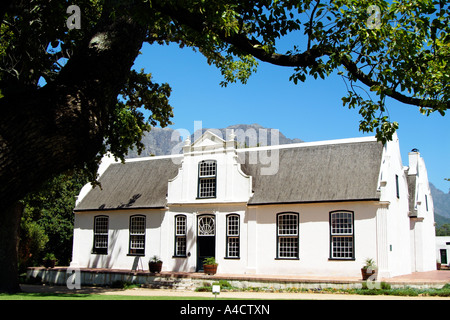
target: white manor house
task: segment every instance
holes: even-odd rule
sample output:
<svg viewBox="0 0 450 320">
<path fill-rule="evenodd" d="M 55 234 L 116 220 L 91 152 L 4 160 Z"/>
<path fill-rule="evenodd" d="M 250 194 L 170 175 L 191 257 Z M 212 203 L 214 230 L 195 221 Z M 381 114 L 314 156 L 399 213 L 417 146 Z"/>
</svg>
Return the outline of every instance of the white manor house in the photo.
<svg viewBox="0 0 450 320">
<path fill-rule="evenodd" d="M 218 273 L 238 274 L 360 276 L 360 270 L 367 258 L 375 259 L 380 277 L 388 277 L 436 269 L 435 235 L 433 205 L 424 160 L 416 149 L 409 153 L 408 166 L 403 165 L 400 154 L 398 137 L 383 145 L 371 137 L 238 149 L 234 133 L 224 139 L 209 130 L 192 143 L 187 138 L 181 154 L 131 159 L 122 164 L 106 156 L 99 170 L 101 188 L 87 185 L 80 192 L 74 212 L 75 216 L 72 266 L 82 268 L 140 269 L 148 270 L 148 261 L 156 254 L 163 262 L 163 271 L 197 272 L 203 269 L 202 261 L 206 257 L 214 257 L 218 263 Z"/>
</svg>

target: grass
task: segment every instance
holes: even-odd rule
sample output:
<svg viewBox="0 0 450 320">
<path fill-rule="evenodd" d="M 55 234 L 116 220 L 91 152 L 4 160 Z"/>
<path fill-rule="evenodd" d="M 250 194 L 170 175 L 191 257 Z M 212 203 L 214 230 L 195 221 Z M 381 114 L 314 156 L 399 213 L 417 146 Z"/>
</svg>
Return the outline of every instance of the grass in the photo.
<svg viewBox="0 0 450 320">
<path fill-rule="evenodd" d="M 202 297 L 198 297 L 160 296 L 138 296 L 116 295 L 85 294 L 62 294 L 54 293 L 56 294 L 46 293 L 18 293 L 14 294 L 0 294 L 0 300 L 85 300 L 83 301 L 92 300 L 211 300 L 215 298 Z"/>
<path fill-rule="evenodd" d="M 443 288 L 437 289 L 434 288 L 430 289 L 425 289 L 405 288 L 391 289 L 389 285 L 385 287 L 382 285 L 380 289 L 368 289 L 370 288 L 354 289 L 356 294 L 373 295 L 377 295 L 381 294 L 385 295 L 404 296 L 433 296 L 446 297 L 450 297 L 450 283 L 447 283 Z"/>
<path fill-rule="evenodd" d="M 450 297 L 450 283 L 439 289 L 420 289 L 408 288 L 392 289 L 388 283 L 381 282 L 379 288 L 375 289 L 364 286 L 360 289 L 337 289 L 333 288 L 315 289 L 296 288 L 276 289 L 272 288 L 250 287 L 244 289 L 233 287 L 227 280 L 221 280 L 218 282 L 206 282 L 195 290 L 197 292 L 211 292 L 212 285 L 220 285 L 223 292 L 230 291 L 270 292 L 287 293 L 321 293 L 371 295 L 382 295 L 405 296 L 417 297 L 418 296 L 429 296 Z M 6 294 L 0 294 L 0 300 L 210 300 L 214 297 L 205 297 L 187 296 L 183 297 L 177 296 L 145 296 L 111 295 L 107 295 L 84 293 L 26 293 Z M 114 283 L 114 288 L 131 289 L 141 286 L 124 282 L 119 283 Z"/>
<path fill-rule="evenodd" d="M 447 283 L 443 288 L 437 289 L 434 288 L 430 289 L 417 289 L 408 287 L 404 288 L 398 288 L 392 289 L 388 283 L 383 282 L 379 283 L 379 288 L 370 288 L 364 283 L 362 289 L 342 289 L 328 288 L 318 289 L 296 288 L 277 289 L 264 287 L 256 287 L 238 288 L 231 286 L 226 280 L 221 280 L 220 282 L 210 283 L 205 282 L 202 287 L 198 287 L 195 291 L 200 292 L 211 292 L 211 285 L 221 285 L 221 290 L 228 291 L 247 291 L 254 292 L 301 293 L 319 293 L 342 294 L 374 295 L 410 296 L 429 296 L 450 297 L 450 283 Z"/>
</svg>

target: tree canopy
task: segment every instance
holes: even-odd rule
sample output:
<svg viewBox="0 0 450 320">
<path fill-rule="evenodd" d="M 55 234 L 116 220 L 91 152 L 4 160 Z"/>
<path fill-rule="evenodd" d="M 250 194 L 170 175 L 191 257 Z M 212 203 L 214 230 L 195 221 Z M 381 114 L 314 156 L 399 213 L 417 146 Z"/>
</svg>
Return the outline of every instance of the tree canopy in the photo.
<svg viewBox="0 0 450 320">
<path fill-rule="evenodd" d="M 443 115 L 450 105 L 449 98 L 450 81 L 449 64 L 450 54 L 449 49 L 450 9 L 446 1 L 341 1 L 324 2 L 318 1 L 258 1 L 246 3 L 236 2 L 216 3 L 193 2 L 181 7 L 175 2 L 153 3 L 153 8 L 171 17 L 173 23 L 207 36 L 208 43 L 205 47 L 204 37 L 197 37 L 187 44 L 202 48 L 201 52 L 213 63 L 222 70 L 225 79 L 222 85 L 239 80 L 244 82 L 255 68 L 255 59 L 276 65 L 293 68 L 291 79 L 295 84 L 306 81 L 308 76 L 323 78 L 337 71 L 347 83 L 348 93 L 342 100 L 343 104 L 358 109 L 361 116 L 360 130 L 367 132 L 376 132 L 377 138 L 384 142 L 392 137 L 393 132 L 398 128 L 398 123 L 391 122 L 386 112 L 386 97 L 391 98 L 415 107 L 426 115 L 436 111 Z M 305 35 L 286 52 L 281 52 L 277 47 L 278 41 L 291 32 L 300 31 Z"/>
<path fill-rule="evenodd" d="M 374 132 L 381 141 L 389 139 L 399 124 L 391 123 L 386 113 L 386 96 L 415 107 L 426 115 L 436 111 L 443 115 L 449 106 L 450 9 L 446 1 L 423 0 L 419 1 L 321 1 L 154 1 L 112 1 L 84 0 L 78 2 L 81 23 L 79 29 L 67 29 L 67 3 L 63 1 L 49 2 L 45 1 L 13 2 L 5 14 L 1 28 L 2 40 L 0 53 L 3 58 L 0 89 L 3 96 L 42 89 L 42 79 L 48 84 L 59 82 L 68 61 L 77 58 L 77 50 L 88 41 L 90 45 L 98 43 L 97 54 L 108 42 L 105 34 L 97 30 L 100 25 L 109 24 L 122 18 L 131 19 L 143 27 L 141 43 L 162 44 L 172 42 L 196 48 L 221 70 L 224 78 L 222 85 L 237 81 L 245 82 L 257 67 L 257 60 L 294 69 L 290 79 L 295 83 L 306 81 L 308 76 L 323 78 L 335 71 L 342 75 L 348 86 L 348 93 L 342 100 L 343 104 L 358 109 L 361 115 L 360 130 Z M 168 84 L 154 84 L 149 73 L 130 71 L 120 85 L 120 97 L 110 111 L 102 133 L 104 140 L 97 158 L 108 149 L 120 159 L 129 146 L 138 145 L 142 132 L 158 122 L 163 126 L 169 124 L 172 111 L 169 104 L 170 88 Z M 305 35 L 286 52 L 278 52 L 277 42 L 291 32 L 300 31 Z M 152 114 L 149 120 L 143 118 L 139 108 L 147 108 Z M 85 78 L 94 76 L 86 71 Z"/>
<path fill-rule="evenodd" d="M 348 87 L 347 95 L 342 98 L 343 105 L 360 110 L 360 130 L 375 132 L 380 141 L 388 140 L 399 125 L 386 115 L 386 98 L 390 97 L 415 108 L 426 115 L 436 111 L 443 115 L 449 107 L 450 9 L 446 0 L 384 1 L 376 0 L 366 1 L 344 0 L 324 2 L 317 0 L 265 0 L 259 1 L 221 0 L 79 0 L 69 8 L 67 1 L 59 0 L 3 0 L 0 9 L 0 226 L 17 225 L 18 201 L 56 174 L 75 168 L 89 172 L 94 181 L 97 166 L 103 154 L 108 151 L 121 160 L 130 147 L 142 148 L 140 140 L 144 131 L 155 125 L 168 126 L 173 115 L 169 100 L 171 90 L 169 85 L 155 83 L 147 72 L 130 70 L 143 43 L 162 45 L 172 42 L 198 50 L 211 63 L 222 71 L 222 86 L 238 81 L 245 83 L 251 74 L 255 72 L 259 61 L 293 69 L 290 80 L 299 85 L 310 77 L 323 78 L 334 72 L 341 74 Z M 278 49 L 279 40 L 292 32 L 299 32 L 304 35 L 285 52 Z M 0 227 L 0 244 L 14 242 L 18 236 L 7 227 Z M 0 260 L 10 259 L 14 247 L 0 246 Z M 2 269 L 0 283 L 8 282 L 8 270 Z M 143 116 L 143 108 L 150 112 L 148 119 Z"/>
</svg>

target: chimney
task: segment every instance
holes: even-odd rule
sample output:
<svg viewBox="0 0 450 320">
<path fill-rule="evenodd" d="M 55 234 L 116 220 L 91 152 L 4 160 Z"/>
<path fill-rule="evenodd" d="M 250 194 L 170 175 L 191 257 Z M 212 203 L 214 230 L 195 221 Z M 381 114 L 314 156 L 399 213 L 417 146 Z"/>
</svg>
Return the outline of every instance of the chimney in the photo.
<svg viewBox="0 0 450 320">
<path fill-rule="evenodd" d="M 408 153 L 409 161 L 409 167 L 408 174 L 411 175 L 417 175 L 418 171 L 418 165 L 420 154 L 418 149 L 414 148 Z"/>
</svg>

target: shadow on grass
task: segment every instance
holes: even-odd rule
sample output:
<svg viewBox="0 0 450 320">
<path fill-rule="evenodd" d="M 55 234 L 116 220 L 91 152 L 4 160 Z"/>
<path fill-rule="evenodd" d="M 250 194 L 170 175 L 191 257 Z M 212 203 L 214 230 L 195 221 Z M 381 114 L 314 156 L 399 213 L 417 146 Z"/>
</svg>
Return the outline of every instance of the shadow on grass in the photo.
<svg viewBox="0 0 450 320">
<path fill-rule="evenodd" d="M 215 298 L 207 297 L 192 297 L 187 296 L 183 297 L 177 296 L 141 296 L 113 295 L 89 294 L 79 294 L 75 293 L 71 294 L 59 293 L 25 293 L 21 293 L 11 294 L 0 294 L 0 300 L 212 300 Z"/>
<path fill-rule="evenodd" d="M 92 296 L 91 294 L 75 294 L 77 293 L 72 294 L 50 293 L 35 293 L 19 292 L 21 293 L 9 294 L 0 294 L 0 300 L 63 300 L 84 299 L 88 298 Z"/>
</svg>

